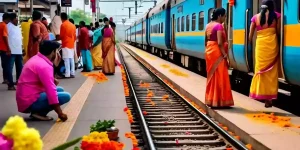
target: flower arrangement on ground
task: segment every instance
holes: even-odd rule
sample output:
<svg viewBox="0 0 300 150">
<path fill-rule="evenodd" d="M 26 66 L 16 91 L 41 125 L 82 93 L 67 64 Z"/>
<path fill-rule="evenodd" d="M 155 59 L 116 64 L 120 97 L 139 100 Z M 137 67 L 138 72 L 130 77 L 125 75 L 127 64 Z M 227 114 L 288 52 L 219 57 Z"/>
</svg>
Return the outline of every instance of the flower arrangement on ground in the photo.
<svg viewBox="0 0 300 150">
<path fill-rule="evenodd" d="M 39 133 L 36 129 L 32 128 L 28 128 L 27 125 L 22 117 L 18 116 L 14 116 L 9 118 L 5 125 L 2 129 L 0 135 L 0 149 L 3 150 L 42 150 L 43 144 Z"/>
<path fill-rule="evenodd" d="M 94 125 L 93 123 L 90 127 L 90 133 L 95 132 L 107 132 L 108 136 L 109 139 L 112 140 L 117 140 L 118 138 L 119 129 L 115 127 L 115 120 L 108 120 L 108 121 L 106 120 L 102 121 L 101 120 L 97 121 Z"/>
</svg>

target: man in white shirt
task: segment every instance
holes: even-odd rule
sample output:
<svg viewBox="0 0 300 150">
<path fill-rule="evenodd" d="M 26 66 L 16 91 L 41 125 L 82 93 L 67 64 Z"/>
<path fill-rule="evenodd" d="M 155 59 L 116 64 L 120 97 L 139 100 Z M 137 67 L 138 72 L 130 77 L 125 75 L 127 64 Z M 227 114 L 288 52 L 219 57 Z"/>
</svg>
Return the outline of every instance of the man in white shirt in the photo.
<svg viewBox="0 0 300 150">
<path fill-rule="evenodd" d="M 56 10 L 55 13 L 55 15 L 51 23 L 51 28 L 50 26 L 52 33 L 54 33 L 56 37 L 56 39 L 59 39 L 60 31 L 60 27 L 62 23 L 61 19 L 59 14 L 60 14 L 58 10 Z"/>
<path fill-rule="evenodd" d="M 8 90 L 15 90 L 13 79 L 13 70 L 14 64 L 16 67 L 16 82 L 19 78 L 23 67 L 22 45 L 22 34 L 21 29 L 22 28 L 18 27 L 18 19 L 16 14 L 15 13 L 11 13 L 10 15 L 9 13 L 10 18 L 10 22 L 7 24 L 8 34 L 8 43 L 9 47 L 11 50 L 11 54 L 9 60 L 9 64 L 8 83 Z"/>
</svg>

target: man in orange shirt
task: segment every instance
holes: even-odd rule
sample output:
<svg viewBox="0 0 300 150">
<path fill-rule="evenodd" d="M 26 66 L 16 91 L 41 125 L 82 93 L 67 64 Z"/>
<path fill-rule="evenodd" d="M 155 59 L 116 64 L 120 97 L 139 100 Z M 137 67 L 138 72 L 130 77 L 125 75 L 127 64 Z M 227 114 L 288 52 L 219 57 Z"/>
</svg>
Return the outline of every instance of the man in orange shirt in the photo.
<svg viewBox="0 0 300 150">
<path fill-rule="evenodd" d="M 63 23 L 62 24 L 60 28 L 60 37 L 62 44 L 62 57 L 64 61 L 66 71 L 65 72 L 65 77 L 68 78 L 74 78 L 75 76 L 75 71 L 74 52 L 74 44 L 76 40 L 76 28 L 68 19 L 68 15 L 65 13 L 61 13 L 61 19 Z"/>
<path fill-rule="evenodd" d="M 3 84 L 8 84 L 8 75 L 9 63 L 9 59 L 11 52 L 11 51 L 8 45 L 8 36 L 7 23 L 8 25 L 10 18 L 9 20 L 9 15 L 8 13 L 4 13 L 2 17 L 3 22 L 0 23 L 0 47 L 1 63 L 3 71 Z"/>
</svg>

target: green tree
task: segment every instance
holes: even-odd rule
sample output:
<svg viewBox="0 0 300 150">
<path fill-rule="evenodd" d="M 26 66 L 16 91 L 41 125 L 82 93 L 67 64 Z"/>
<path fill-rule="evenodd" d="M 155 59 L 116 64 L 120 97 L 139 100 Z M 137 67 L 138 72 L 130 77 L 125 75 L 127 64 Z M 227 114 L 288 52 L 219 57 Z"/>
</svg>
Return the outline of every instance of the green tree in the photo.
<svg viewBox="0 0 300 150">
<path fill-rule="evenodd" d="M 84 13 L 84 11 L 80 9 L 75 9 L 77 10 L 72 10 L 69 16 L 71 18 L 74 20 L 75 24 L 79 24 L 80 21 L 84 21 L 87 23 L 85 24 L 90 24 L 92 22 L 92 18 L 90 13 Z M 103 18 L 107 15 L 100 13 L 100 18 Z"/>
</svg>

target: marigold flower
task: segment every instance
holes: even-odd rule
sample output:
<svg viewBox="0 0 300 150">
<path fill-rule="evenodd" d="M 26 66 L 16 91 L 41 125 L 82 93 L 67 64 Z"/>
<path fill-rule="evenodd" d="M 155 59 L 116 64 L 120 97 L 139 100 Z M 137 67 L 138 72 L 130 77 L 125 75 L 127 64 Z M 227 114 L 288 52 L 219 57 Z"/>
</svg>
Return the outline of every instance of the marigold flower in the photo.
<svg viewBox="0 0 300 150">
<path fill-rule="evenodd" d="M 5 136 L 11 139 L 13 139 L 18 136 L 21 131 L 27 128 L 27 125 L 22 117 L 18 116 L 12 116 L 14 117 L 10 117 L 3 128 L 2 129 L 1 133 Z"/>
</svg>

